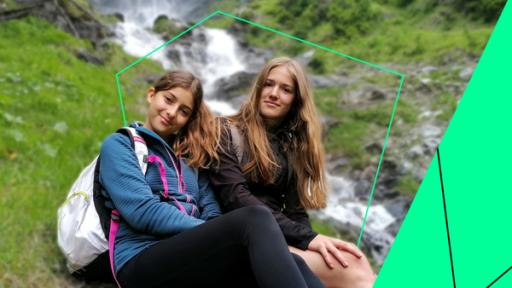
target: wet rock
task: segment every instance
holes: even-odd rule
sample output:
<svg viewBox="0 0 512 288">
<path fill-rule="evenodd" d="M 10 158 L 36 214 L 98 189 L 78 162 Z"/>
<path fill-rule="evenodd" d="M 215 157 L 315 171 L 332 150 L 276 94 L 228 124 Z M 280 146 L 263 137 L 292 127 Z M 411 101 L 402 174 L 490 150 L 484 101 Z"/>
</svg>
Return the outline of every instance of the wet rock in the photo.
<svg viewBox="0 0 512 288">
<path fill-rule="evenodd" d="M 433 125 L 427 124 L 422 126 L 419 129 L 420 134 L 425 138 L 438 136 L 441 134 L 442 130 L 438 127 Z"/>
<path fill-rule="evenodd" d="M 433 89 L 432 84 L 432 80 L 429 78 L 420 78 L 419 80 L 419 84 L 417 88 L 418 92 L 431 93 Z"/>
<path fill-rule="evenodd" d="M 382 152 L 382 145 L 374 142 L 374 143 L 369 144 L 364 147 L 366 151 L 373 154 L 380 153 Z"/>
<path fill-rule="evenodd" d="M 166 55 L 169 60 L 171 60 L 171 62 L 176 64 L 177 66 L 181 66 L 182 61 L 181 58 L 179 51 L 174 49 L 170 49 L 173 47 L 169 47 L 166 52 Z"/>
<path fill-rule="evenodd" d="M 244 48 L 243 43 L 240 39 L 235 36 L 240 44 L 243 51 L 240 56 L 245 64 L 247 72 L 252 73 L 256 75 L 264 65 L 267 61 L 273 58 L 273 52 L 269 49 L 259 48 L 248 46 Z"/>
<path fill-rule="evenodd" d="M 373 86 L 368 86 L 353 90 L 347 93 L 343 93 L 342 98 L 342 104 L 347 104 L 356 106 L 361 107 L 373 104 L 387 99 L 387 93 L 379 87 Z"/>
<path fill-rule="evenodd" d="M 230 102 L 230 103 L 232 106 L 233 107 L 241 107 L 244 102 L 247 101 L 247 95 L 243 94 L 236 97 L 233 97 Z"/>
<path fill-rule="evenodd" d="M 345 157 L 335 157 L 332 156 L 328 157 L 327 165 L 328 171 L 334 172 L 339 170 L 343 168 L 343 167 L 347 167 L 348 164 L 349 166 L 349 159 Z"/>
<path fill-rule="evenodd" d="M 393 216 L 397 219 L 403 219 L 409 208 L 412 200 L 409 198 L 404 196 L 400 196 L 384 202 L 383 204 L 387 211 Z"/>
<path fill-rule="evenodd" d="M 366 246 L 370 248 L 371 254 L 376 262 L 380 265 L 383 263 L 394 240 L 394 237 L 389 234 L 385 231 L 373 231 L 366 233 L 365 231 L 363 238 Z"/>
<path fill-rule="evenodd" d="M 44 4 L 45 0 L 16 0 L 17 3 L 20 4 L 29 6 L 42 4 L 43 2 Z"/>
<path fill-rule="evenodd" d="M 153 24 L 153 31 L 161 35 L 163 39 L 167 41 L 171 39 L 182 31 L 186 29 L 186 24 L 170 18 L 165 15 L 159 15 L 155 20 Z"/>
<path fill-rule="evenodd" d="M 464 80 L 469 80 L 473 74 L 474 68 L 470 67 L 466 67 L 459 73 L 459 77 Z"/>
<path fill-rule="evenodd" d="M 155 84 L 162 75 L 158 73 L 149 73 L 151 74 L 146 74 L 144 77 L 145 82 L 149 85 L 155 85 Z"/>
<path fill-rule="evenodd" d="M 385 100 L 386 98 L 386 92 L 385 94 L 382 90 L 376 89 L 372 89 L 369 93 L 369 99 L 370 101 L 374 101 Z"/>
<path fill-rule="evenodd" d="M 96 65 L 102 65 L 104 64 L 104 60 L 88 52 L 84 49 L 81 49 L 75 53 L 75 56 L 79 59 L 86 62 Z"/>
<path fill-rule="evenodd" d="M 434 66 L 426 66 L 420 69 L 420 71 L 421 74 L 429 74 L 433 72 L 438 70 L 438 68 Z"/>
<path fill-rule="evenodd" d="M 354 81 L 356 81 L 347 77 L 338 76 L 334 75 L 327 76 L 319 75 L 312 75 L 309 77 L 313 87 L 317 88 L 336 87 L 341 87 L 346 86 Z"/>
<path fill-rule="evenodd" d="M 381 201 L 387 199 L 392 199 L 400 195 L 400 192 L 398 191 L 394 188 L 398 182 L 398 178 L 392 178 L 382 179 L 379 175 L 379 181 L 376 183 L 377 185 L 373 196 L 375 200 Z"/>
<path fill-rule="evenodd" d="M 216 81 L 214 85 L 215 96 L 220 99 L 223 99 L 231 102 L 235 98 L 240 96 L 242 91 L 248 89 L 257 75 L 249 72 L 240 71 L 228 77 L 222 78 Z"/>
<path fill-rule="evenodd" d="M 114 13 L 110 15 L 112 16 L 118 20 L 118 21 L 123 22 L 124 22 L 124 16 L 123 14 L 116 12 L 118 13 Z"/>
<path fill-rule="evenodd" d="M 390 172 L 391 173 L 398 173 L 397 168 L 398 170 L 399 165 L 394 161 L 388 159 L 384 159 L 382 162 L 382 166 L 381 167 L 382 169 Z"/>
<path fill-rule="evenodd" d="M 305 67 L 310 63 L 314 56 L 315 50 L 309 50 L 295 57 L 295 60 L 299 62 L 303 67 Z"/>
<path fill-rule="evenodd" d="M 423 154 L 423 150 L 421 146 L 420 145 L 416 145 L 412 147 L 411 147 L 407 153 L 407 156 L 414 159 L 415 158 L 421 157 Z"/>
<path fill-rule="evenodd" d="M 358 197 L 359 199 L 363 199 L 367 200 L 371 191 L 371 185 L 370 181 L 365 179 L 362 179 L 358 181 L 357 180 L 354 186 L 354 192 L 357 198 Z"/>
<path fill-rule="evenodd" d="M 337 118 L 333 117 L 328 117 L 330 116 L 321 115 L 320 118 L 322 125 L 324 125 L 328 127 L 329 129 L 337 126 L 340 122 Z"/>
<path fill-rule="evenodd" d="M 440 142 L 440 139 L 436 138 L 427 138 L 423 141 L 422 146 L 425 155 L 433 155 L 435 152 Z"/>
<path fill-rule="evenodd" d="M 384 159 L 382 162 L 373 197 L 379 201 L 396 197 L 400 194 L 395 187 L 399 181 L 399 177 L 405 173 L 401 170 L 402 166 L 398 165 L 396 161 L 387 159 Z M 372 188 L 378 164 L 376 163 L 372 163 L 362 171 L 357 178 L 358 179 L 354 188 L 356 195 L 367 198 Z"/>
<path fill-rule="evenodd" d="M 21 18 L 30 15 L 44 19 L 54 24 L 62 30 L 67 32 L 77 37 L 90 40 L 93 44 L 95 48 L 102 48 L 101 44 L 108 37 L 113 36 L 113 32 L 105 25 L 100 22 L 92 13 L 88 7 L 84 7 L 74 1 L 60 2 L 62 1 L 29 0 L 18 0 L 17 3 L 27 12 L 20 15 Z"/>
<path fill-rule="evenodd" d="M 326 136 L 328 135 L 330 130 L 338 126 L 340 122 L 337 118 L 323 115 L 319 117 L 322 125 L 323 130 L 322 132 L 324 137 L 328 137 Z"/>
</svg>

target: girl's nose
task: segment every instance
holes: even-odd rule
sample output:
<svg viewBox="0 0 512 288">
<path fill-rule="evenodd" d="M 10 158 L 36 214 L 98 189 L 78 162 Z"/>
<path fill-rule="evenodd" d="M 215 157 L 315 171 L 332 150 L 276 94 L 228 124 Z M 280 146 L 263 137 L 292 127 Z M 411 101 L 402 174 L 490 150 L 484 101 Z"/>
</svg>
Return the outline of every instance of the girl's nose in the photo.
<svg viewBox="0 0 512 288">
<path fill-rule="evenodd" d="M 176 107 L 170 107 L 170 108 L 166 110 L 167 116 L 168 114 L 169 119 L 173 119 L 176 115 L 177 112 L 176 109 L 177 111 Z"/>
<path fill-rule="evenodd" d="M 279 85 L 274 85 L 272 88 L 270 96 L 277 98 L 279 94 L 278 95 L 279 91 Z"/>
</svg>

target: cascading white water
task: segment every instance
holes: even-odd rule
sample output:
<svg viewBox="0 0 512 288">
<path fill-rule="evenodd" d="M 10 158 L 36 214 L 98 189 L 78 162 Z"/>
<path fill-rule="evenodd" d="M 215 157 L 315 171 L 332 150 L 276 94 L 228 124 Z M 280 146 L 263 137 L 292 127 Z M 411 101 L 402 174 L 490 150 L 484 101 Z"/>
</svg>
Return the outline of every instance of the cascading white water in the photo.
<svg viewBox="0 0 512 288">
<path fill-rule="evenodd" d="M 236 56 L 239 48 L 235 39 L 224 30 L 198 27 L 188 33 L 204 33 L 206 40 L 203 44 L 198 41 L 192 42 L 189 47 L 181 46 L 179 40 L 152 53 L 149 58 L 161 63 L 165 70 L 180 68 L 188 70 L 199 76 L 202 80 L 208 106 L 215 112 L 222 115 L 234 114 L 236 110 L 228 103 L 220 100 L 210 100 L 208 96 L 216 80 L 229 76 L 245 69 L 244 65 Z M 102 13 L 119 13 L 123 15 L 124 21 L 117 23 L 115 29 L 116 39 L 127 53 L 141 58 L 162 46 L 165 42 L 160 36 L 152 32 L 151 28 L 156 18 L 161 15 L 181 21 L 190 20 L 187 15 L 197 13 L 200 7 L 205 5 L 210 1 L 206 0 L 186 2 L 173 0 L 161 1 L 147 0 L 108 1 L 90 0 L 94 7 Z M 167 55 L 169 45 L 173 45 L 173 49 L 179 52 L 181 63 L 174 63 Z"/>
<path fill-rule="evenodd" d="M 219 29 L 207 29 L 207 38 L 208 44 L 206 52 L 208 60 L 208 62 L 204 68 L 203 73 L 204 78 L 209 80 L 205 84 L 205 89 L 213 89 L 213 83 L 212 79 L 219 79 L 228 76 L 245 69 L 244 65 L 237 56 L 236 53 L 238 46 L 236 42 L 225 30 Z"/>
<path fill-rule="evenodd" d="M 95 9 L 101 13 L 108 14 L 119 13 L 123 15 L 125 20 L 136 23 L 142 27 L 151 27 L 155 19 L 160 15 L 165 15 L 173 19 L 178 19 L 184 21 L 194 21 L 198 16 L 202 16 L 204 9 L 213 0 L 196 0 L 192 1 L 174 0 L 124 0 L 120 1 L 102 0 L 89 0 Z"/>
<path fill-rule="evenodd" d="M 324 216 L 335 219 L 343 223 L 351 224 L 352 226 L 361 227 L 363 219 L 367 206 L 359 201 L 355 196 L 354 189 L 354 183 L 344 178 L 331 175 L 327 175 L 328 182 L 333 193 L 329 195 L 327 207 L 321 212 Z M 374 205 L 370 209 L 366 228 L 374 230 L 383 230 L 396 220 L 382 205 Z"/>
<path fill-rule="evenodd" d="M 100 13 L 119 13 L 123 15 L 124 21 L 117 24 L 115 30 L 117 39 L 127 53 L 139 57 L 144 56 L 165 43 L 160 36 L 150 31 L 155 19 L 160 15 L 165 15 L 172 19 L 191 20 L 188 16 L 198 12 L 200 7 L 206 5 L 210 0 L 191 1 L 187 2 L 172 0 L 163 1 L 151 0 L 135 0 L 117 1 L 89 0 Z M 208 99 L 208 91 L 214 88 L 215 81 L 246 69 L 243 62 L 237 57 L 239 49 L 237 41 L 224 30 L 198 27 L 190 32 L 195 33 L 199 31 L 204 34 L 205 41 L 193 41 L 183 46 L 180 41 L 171 44 L 173 50 L 178 52 L 181 62 L 179 67 L 167 55 L 168 49 L 162 49 L 152 54 L 150 58 L 161 63 L 164 69 L 183 68 L 193 72 L 201 78 Z M 327 208 L 314 213 L 320 218 L 333 220 L 343 224 L 357 228 L 361 227 L 368 203 L 362 202 L 355 197 L 353 182 L 341 177 L 328 175 L 328 181 L 331 188 L 329 195 Z M 380 249 L 371 251 L 378 262 L 382 263 L 394 237 L 385 229 L 397 220 L 381 205 L 371 205 L 365 228 L 364 237 Z M 224 115 L 234 114 L 236 110 L 227 102 L 221 100 L 207 99 L 207 104 L 214 112 Z"/>
<path fill-rule="evenodd" d="M 116 38 L 117 42 L 119 42 L 127 53 L 138 57 L 142 57 L 146 55 L 162 45 L 164 42 L 159 35 L 152 33 L 133 22 L 126 21 L 118 24 L 115 28 Z M 161 49 L 148 56 L 152 59 L 161 63 L 165 70 L 170 69 L 175 65 L 165 55 L 166 49 Z"/>
<path fill-rule="evenodd" d="M 355 197 L 354 188 L 354 182 L 338 176 L 328 175 L 327 180 L 331 190 L 328 196 L 327 207 L 315 213 L 318 218 L 336 222 L 346 227 L 352 227 L 357 228 L 361 227 L 364 219 L 367 207 L 367 203 L 362 202 Z M 383 262 L 394 239 L 393 235 L 386 231 L 386 228 L 396 222 L 396 218 L 391 215 L 383 205 L 377 204 L 370 207 L 365 225 L 363 239 L 372 245 L 372 254 L 379 264 Z"/>
</svg>

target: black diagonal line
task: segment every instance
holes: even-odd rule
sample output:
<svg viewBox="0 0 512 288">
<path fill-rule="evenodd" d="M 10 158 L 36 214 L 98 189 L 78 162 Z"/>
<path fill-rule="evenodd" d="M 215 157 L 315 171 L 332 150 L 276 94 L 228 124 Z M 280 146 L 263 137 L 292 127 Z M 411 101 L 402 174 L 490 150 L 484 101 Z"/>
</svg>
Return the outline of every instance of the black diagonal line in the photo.
<svg viewBox="0 0 512 288">
<path fill-rule="evenodd" d="M 445 196 L 443 180 L 442 173 L 440 156 L 439 145 L 437 148 L 438 167 L 439 167 L 440 180 L 442 192 L 443 202 L 444 212 L 446 227 L 448 242 L 449 251 L 450 257 L 451 268 L 453 284 L 453 287 L 456 288 L 456 283 L 454 269 L 452 253 L 450 238 L 449 228 L 448 223 L 448 217 L 447 213 Z"/>
<path fill-rule="evenodd" d="M 508 272 L 512 269 L 512 266 L 511 266 L 506 270 L 499 276 L 486 287 L 487 288 L 491 287 L 495 282 L 496 282 Z"/>
</svg>

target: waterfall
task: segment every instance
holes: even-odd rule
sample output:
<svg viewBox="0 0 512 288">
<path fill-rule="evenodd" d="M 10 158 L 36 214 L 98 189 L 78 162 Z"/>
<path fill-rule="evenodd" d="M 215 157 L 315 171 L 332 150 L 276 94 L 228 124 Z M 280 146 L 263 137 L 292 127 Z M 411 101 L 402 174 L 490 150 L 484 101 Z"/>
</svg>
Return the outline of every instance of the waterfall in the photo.
<svg viewBox="0 0 512 288">
<path fill-rule="evenodd" d="M 230 103 L 209 97 L 216 81 L 222 78 L 227 77 L 237 72 L 245 70 L 245 65 L 237 56 L 239 48 L 237 41 L 224 30 L 207 28 L 200 26 L 190 31 L 192 39 L 199 38 L 204 35 L 205 41 L 191 41 L 190 46 L 180 45 L 180 39 L 151 54 L 149 58 L 162 64 L 163 68 L 167 70 L 174 69 L 184 69 L 192 72 L 202 80 L 207 104 L 212 111 L 218 114 L 225 115 L 234 114 L 236 111 Z M 114 29 L 117 41 L 127 53 L 137 57 L 143 57 L 166 42 L 159 35 L 151 31 L 155 19 L 161 15 L 180 21 L 188 21 L 195 20 L 195 17 L 209 1 L 205 0 L 187 2 L 171 0 L 164 1 L 146 0 L 110 1 L 90 0 L 95 9 L 101 13 L 118 13 L 123 15 L 124 21 L 117 23 Z M 167 55 L 169 51 L 178 51 L 180 62 L 172 61 Z"/>
</svg>

